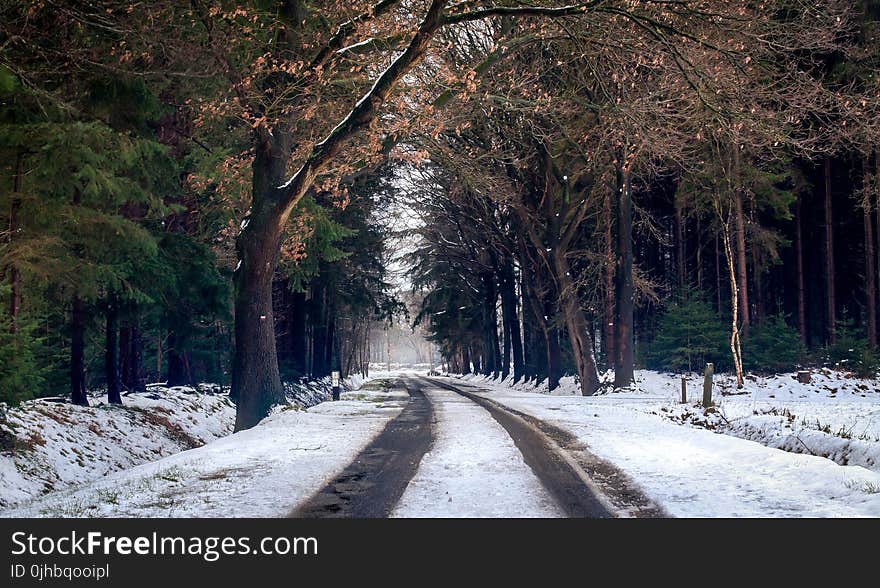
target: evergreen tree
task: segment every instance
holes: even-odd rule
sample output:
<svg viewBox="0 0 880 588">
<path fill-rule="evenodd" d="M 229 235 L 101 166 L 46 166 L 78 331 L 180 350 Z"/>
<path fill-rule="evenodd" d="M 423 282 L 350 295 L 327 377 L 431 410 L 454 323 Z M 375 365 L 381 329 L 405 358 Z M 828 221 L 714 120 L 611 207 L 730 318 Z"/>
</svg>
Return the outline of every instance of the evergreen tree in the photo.
<svg viewBox="0 0 880 588">
<path fill-rule="evenodd" d="M 675 371 L 700 371 L 707 362 L 714 363 L 716 371 L 727 370 L 731 365 L 728 343 L 728 335 L 724 323 L 698 292 L 687 290 L 668 307 L 659 320 L 657 334 L 650 346 L 646 357 L 648 367 L 652 369 Z"/>
</svg>

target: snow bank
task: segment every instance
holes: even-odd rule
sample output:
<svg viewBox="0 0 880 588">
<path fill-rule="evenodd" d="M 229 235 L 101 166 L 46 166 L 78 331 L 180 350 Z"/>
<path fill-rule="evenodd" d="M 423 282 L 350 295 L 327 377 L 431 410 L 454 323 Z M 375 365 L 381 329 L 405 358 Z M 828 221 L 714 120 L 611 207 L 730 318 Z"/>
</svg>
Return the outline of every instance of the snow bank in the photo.
<svg viewBox="0 0 880 588">
<path fill-rule="evenodd" d="M 253 428 L 226 436 L 206 445 L 102 477 L 76 488 L 56 492 L 0 512 L 3 517 L 273 517 L 285 515 L 325 484 L 352 460 L 402 407 L 408 395 L 406 391 L 383 390 L 343 392 L 340 401 L 322 403 L 307 409 L 292 404 L 281 408 Z"/>
<path fill-rule="evenodd" d="M 234 407 L 220 387 L 202 386 L 198 388 L 150 386 L 146 393 L 125 394 L 122 406 L 107 404 L 105 399 L 90 397 L 91 406 L 85 407 L 43 399 L 28 401 L 15 408 L 0 407 L 0 438 L 3 442 L 0 457 L 0 506 L 6 507 L 47 492 L 67 487 L 204 444 L 231 433 L 234 422 Z"/>
<path fill-rule="evenodd" d="M 228 397 L 228 388 L 207 384 L 191 387 L 168 387 L 152 384 L 146 392 L 124 394 L 122 406 L 108 404 L 102 395 L 91 394 L 89 407 L 72 406 L 59 398 L 31 400 L 13 408 L 0 404 L 0 508 L 8 507 L 44 494 L 82 484 L 88 481 L 206 444 L 232 433 L 235 419 L 235 407 Z M 332 393 L 330 377 L 316 381 L 284 384 L 291 407 L 307 408 L 329 399 Z M 347 388 L 358 388 L 372 377 L 353 376 L 342 384 Z"/>
<path fill-rule="evenodd" d="M 701 393 L 702 375 L 688 375 L 689 404 L 680 404 L 680 375 L 641 371 L 636 374 L 637 383 L 634 389 L 582 398 L 572 378 L 549 395 L 545 385 L 501 383 L 473 375 L 465 378 L 490 393 L 495 400 L 572 432 L 597 455 L 617 465 L 670 513 L 676 516 L 792 516 L 833 517 L 880 516 L 880 387 L 876 380 L 862 380 L 845 373 L 822 370 L 813 372 L 811 384 L 799 384 L 792 373 L 767 378 L 751 377 L 743 390 L 737 390 L 730 376 L 716 377 L 715 408 L 707 412 L 693 402 Z"/>
</svg>

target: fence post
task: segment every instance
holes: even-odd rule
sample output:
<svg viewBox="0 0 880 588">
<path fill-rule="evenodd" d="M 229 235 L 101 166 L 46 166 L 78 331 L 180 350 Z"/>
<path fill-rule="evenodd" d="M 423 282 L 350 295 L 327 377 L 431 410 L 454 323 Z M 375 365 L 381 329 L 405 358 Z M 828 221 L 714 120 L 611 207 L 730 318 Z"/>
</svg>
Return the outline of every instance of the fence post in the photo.
<svg viewBox="0 0 880 588">
<path fill-rule="evenodd" d="M 703 389 L 703 408 L 709 408 L 712 404 L 712 391 L 714 368 L 713 363 L 707 363 L 705 367 Z"/>
<path fill-rule="evenodd" d="M 687 393 L 686 376 L 682 374 L 681 379 L 681 403 L 686 405 L 687 401 Z"/>
<path fill-rule="evenodd" d="M 340 399 L 340 371 L 332 371 L 331 374 L 332 394 L 332 398 L 334 401 Z"/>
</svg>

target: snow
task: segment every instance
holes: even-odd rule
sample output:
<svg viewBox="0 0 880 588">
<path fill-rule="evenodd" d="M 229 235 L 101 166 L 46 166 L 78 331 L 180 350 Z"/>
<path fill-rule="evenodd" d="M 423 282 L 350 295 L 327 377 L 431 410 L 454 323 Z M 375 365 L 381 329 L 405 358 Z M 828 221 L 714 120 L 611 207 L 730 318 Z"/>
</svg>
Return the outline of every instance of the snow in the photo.
<svg viewBox="0 0 880 588">
<path fill-rule="evenodd" d="M 336 51 L 337 54 L 343 54 L 352 50 L 366 45 L 376 40 L 374 37 L 370 37 L 364 40 L 347 46 Z"/>
<path fill-rule="evenodd" d="M 150 386 L 147 393 L 124 394 L 122 406 L 108 404 L 100 397 L 91 397 L 89 408 L 45 399 L 28 401 L 15 408 L 0 406 L 0 435 L 5 449 L 0 456 L 0 507 L 8 506 L 53 490 L 67 487 L 204 444 L 231 433 L 234 422 L 234 407 L 220 387 L 204 385 L 198 390 L 187 387 Z"/>
<path fill-rule="evenodd" d="M 125 393 L 122 406 L 108 404 L 101 394 L 90 394 L 90 407 L 73 406 L 60 398 L 32 400 L 12 408 L 0 404 L 0 508 L 12 506 L 50 492 L 71 488 L 108 475 L 209 443 L 232 433 L 236 411 L 228 396 L 228 388 L 210 384 L 201 384 L 197 387 L 170 387 L 160 384 L 150 384 L 146 393 Z M 302 408 L 313 406 L 329 398 L 332 390 L 329 377 L 317 381 L 284 384 L 290 406 Z M 382 372 L 375 372 L 369 379 L 358 375 L 350 376 L 343 384 L 346 389 L 356 388 Z M 286 407 L 278 406 L 276 413 Z"/>
<path fill-rule="evenodd" d="M 436 388 L 427 390 L 426 394 L 433 405 L 436 422 L 434 443 L 431 449 L 423 458 L 415 475 L 392 513 L 392 517 L 559 517 L 564 516 L 526 463 L 507 432 L 490 415 L 486 410 L 470 400 L 448 390 Z"/>
<path fill-rule="evenodd" d="M 680 405 L 680 376 L 639 370 L 634 390 L 588 397 L 579 396 L 574 378 L 564 378 L 561 387 L 547 395 L 545 385 L 520 384 L 513 386 L 473 376 L 467 378 L 499 403 L 532 415 L 571 432 L 596 455 L 615 464 L 671 515 L 693 517 L 880 517 L 880 469 L 877 465 L 880 404 L 877 382 L 827 370 L 814 372 L 812 384 L 798 384 L 791 374 L 749 380 L 743 394 L 727 395 L 736 391 L 729 376 L 716 377 L 715 400 L 718 407 L 709 413 L 694 404 Z M 810 453 L 785 447 L 778 439 L 799 437 L 810 446 Z M 698 375 L 690 375 L 689 395 L 701 394 Z M 835 434 L 840 429 L 859 433 L 860 439 L 847 439 Z M 817 419 L 830 434 L 814 427 Z"/>
<path fill-rule="evenodd" d="M 342 393 L 340 401 L 322 403 L 306 409 L 293 404 L 278 410 L 253 428 L 227 436 L 206 445 L 108 475 L 75 488 L 52 493 L 27 503 L 0 512 L 3 517 L 274 517 L 287 515 L 292 508 L 318 490 L 347 465 L 362 448 L 401 410 L 405 392 L 362 390 Z"/>
</svg>

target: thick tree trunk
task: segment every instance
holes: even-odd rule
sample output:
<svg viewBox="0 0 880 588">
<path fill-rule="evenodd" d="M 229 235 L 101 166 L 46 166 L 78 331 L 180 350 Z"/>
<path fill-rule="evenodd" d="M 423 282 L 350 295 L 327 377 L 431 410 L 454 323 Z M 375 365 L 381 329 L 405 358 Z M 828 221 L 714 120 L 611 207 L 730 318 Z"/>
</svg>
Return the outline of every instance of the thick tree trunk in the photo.
<svg viewBox="0 0 880 588">
<path fill-rule="evenodd" d="M 605 259 L 603 270 L 604 290 L 604 319 L 603 324 L 605 363 L 607 369 L 613 369 L 616 361 L 615 290 L 615 281 L 616 277 L 615 268 L 616 264 L 615 245 L 613 239 L 613 226 L 616 213 L 615 203 L 617 199 L 612 197 L 610 188 L 605 190 L 603 212 Z"/>
<path fill-rule="evenodd" d="M 562 376 L 562 351 L 559 338 L 559 330 L 555 324 L 555 302 L 549 301 L 547 303 L 548 307 L 552 307 L 553 317 L 553 322 L 548 323 L 547 338 L 547 372 L 548 390 L 552 391 L 558 388 L 560 380 Z"/>
<path fill-rule="evenodd" d="M 876 286 L 875 281 L 874 252 L 874 244 L 871 209 L 871 203 L 872 199 L 870 177 L 870 163 L 867 156 L 863 160 L 863 220 L 865 236 L 866 290 L 866 328 L 869 345 L 873 348 L 877 346 Z"/>
<path fill-rule="evenodd" d="M 465 344 L 466 345 L 462 345 L 461 352 L 461 360 L 462 364 L 461 369 L 461 373 L 466 375 L 471 373 L 471 360 L 469 348 L 469 345 Z"/>
<path fill-rule="evenodd" d="M 84 354 L 85 356 L 85 316 L 83 302 L 81 298 L 75 295 L 72 302 L 70 363 L 70 385 L 71 403 L 87 407 L 89 403 L 86 394 Z"/>
<path fill-rule="evenodd" d="M 513 365 L 514 382 L 518 382 L 524 376 L 525 364 L 523 344 L 517 310 L 516 282 L 511 261 L 508 257 L 502 266 L 501 271 L 501 290 L 502 314 L 505 325 L 505 338 L 509 340 L 510 344 L 505 343 L 505 347 L 510 353 Z M 508 360 L 504 359 L 504 372 L 508 372 Z"/>
<path fill-rule="evenodd" d="M 824 161 L 824 210 L 825 214 L 824 237 L 824 252 L 825 256 L 823 268 L 824 279 L 826 288 L 826 333 L 827 341 L 832 344 L 836 341 L 836 308 L 833 227 L 831 191 L 831 157 L 826 157 Z"/>
<path fill-rule="evenodd" d="M 616 311 L 615 315 L 617 358 L 615 369 L 615 387 L 622 388 L 630 386 L 634 380 L 634 357 L 633 348 L 634 338 L 633 325 L 634 315 L 633 252 L 632 221 L 632 194 L 630 173 L 622 163 L 618 165 L 617 177 L 619 198 L 617 219 L 618 239 L 616 277 Z"/>
<path fill-rule="evenodd" d="M 485 271 L 481 277 L 483 289 L 483 301 L 481 319 L 483 330 L 483 359 L 482 374 L 497 379 L 499 375 L 500 353 L 497 326 L 497 314 L 496 310 L 497 300 L 497 293 L 493 274 Z"/>
<path fill-rule="evenodd" d="M 571 270 L 564 253 L 558 249 L 554 251 L 553 260 L 559 291 L 560 303 L 563 313 L 567 331 L 578 373 L 582 395 L 591 396 L 597 392 L 600 384 L 596 367 L 592 352 L 592 339 L 588 322 L 580 305 L 580 301 L 575 284 L 570 274 Z"/>
<path fill-rule="evenodd" d="M 806 347 L 807 341 L 806 314 L 805 284 L 804 277 L 803 252 L 802 225 L 802 201 L 799 195 L 796 200 L 795 223 L 795 246 L 797 290 L 798 326 L 800 337 L 802 342 Z"/>
<path fill-rule="evenodd" d="M 121 386 L 119 370 L 118 353 L 118 318 L 119 312 L 118 303 L 115 296 L 111 295 L 107 299 L 106 320 L 105 365 L 105 372 L 107 384 L 107 393 L 108 403 L 115 404 L 121 404 Z"/>
</svg>

